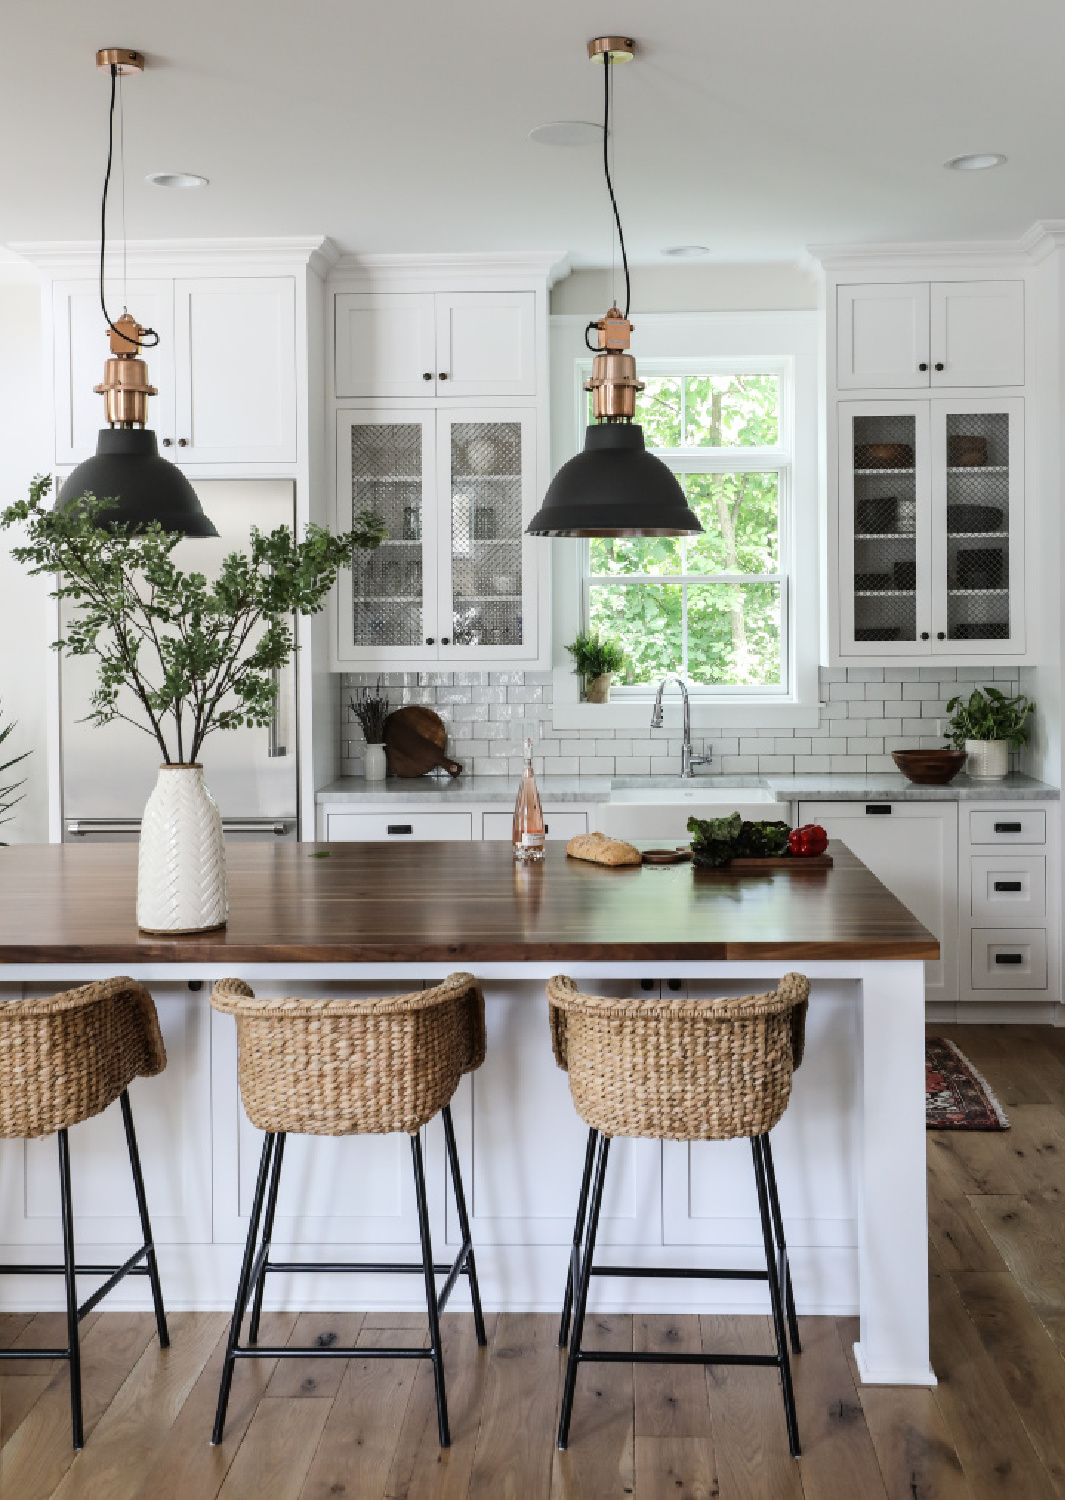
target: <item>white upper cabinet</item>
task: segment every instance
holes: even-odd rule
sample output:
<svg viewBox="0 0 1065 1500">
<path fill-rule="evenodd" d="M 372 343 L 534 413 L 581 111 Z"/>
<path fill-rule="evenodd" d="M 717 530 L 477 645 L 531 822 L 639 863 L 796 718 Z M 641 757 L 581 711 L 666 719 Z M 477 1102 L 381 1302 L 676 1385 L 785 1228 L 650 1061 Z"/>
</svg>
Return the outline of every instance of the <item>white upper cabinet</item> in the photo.
<svg viewBox="0 0 1065 1500">
<path fill-rule="evenodd" d="M 293 277 L 179 280 L 174 292 L 174 346 L 177 442 L 186 463 L 292 462 L 296 455 L 295 289 Z"/>
<path fill-rule="evenodd" d="M 519 292 L 417 293 L 337 293 L 335 300 L 335 382 L 337 398 L 400 398 L 529 396 L 536 393 L 535 322 L 535 294 Z"/>
<path fill-rule="evenodd" d="M 233 464 L 290 465 L 297 459 L 297 387 L 294 277 L 238 277 L 130 281 L 126 296 L 130 313 L 143 325 L 159 332 L 159 345 L 142 350 L 151 381 L 160 394 L 149 399 L 148 422 L 166 455 L 191 468 Z M 53 285 L 55 426 L 55 462 L 62 467 L 76 464 L 95 453 L 98 431 L 105 425 L 103 399 L 93 388 L 101 382 L 110 349 L 96 283 L 80 281 Z"/>
<path fill-rule="evenodd" d="M 1021 280 L 878 283 L 837 286 L 836 383 L 839 390 L 895 390 L 937 387 L 1016 387 L 1024 383 L 1024 286 Z"/>
<path fill-rule="evenodd" d="M 929 386 L 929 283 L 842 285 L 837 290 L 837 383 L 840 389 L 907 389 Z"/>
<path fill-rule="evenodd" d="M 931 381 L 932 386 L 998 387 L 1023 385 L 1025 380 L 1024 355 L 1024 286 L 1022 281 L 933 282 L 930 289 Z"/>
<path fill-rule="evenodd" d="M 476 396 L 529 396 L 536 390 L 534 294 L 530 292 L 438 294 L 436 298 L 436 342 L 438 394 L 465 398 Z"/>
</svg>

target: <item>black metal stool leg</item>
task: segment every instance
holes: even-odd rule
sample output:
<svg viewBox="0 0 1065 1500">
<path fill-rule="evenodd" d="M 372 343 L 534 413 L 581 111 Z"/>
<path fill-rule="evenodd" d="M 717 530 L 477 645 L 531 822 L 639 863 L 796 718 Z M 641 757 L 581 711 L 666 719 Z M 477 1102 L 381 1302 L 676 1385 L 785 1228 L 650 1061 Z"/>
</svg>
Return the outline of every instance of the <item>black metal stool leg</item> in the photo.
<svg viewBox="0 0 1065 1500">
<path fill-rule="evenodd" d="M 263 1257 L 254 1289 L 252 1309 L 249 1327 L 248 1342 L 253 1345 L 257 1343 L 265 1284 L 266 1272 L 273 1230 L 274 1220 L 286 1138 L 286 1133 L 280 1131 L 276 1136 L 272 1170 L 265 1211 L 261 1246 L 267 1252 Z"/>
<path fill-rule="evenodd" d="M 752 1150 L 764 1245 L 780 1375 L 790 1449 L 792 1457 L 799 1457 L 801 1452 L 788 1349 L 783 1293 L 777 1270 L 763 1152 L 761 1148 L 765 1137 L 753 1137 Z"/>
<path fill-rule="evenodd" d="M 440 1447 L 450 1447 L 450 1441 L 436 1288 L 420 1138 L 416 1131 L 411 1137 L 412 1154 L 423 1261 L 432 1358 L 434 1372 Z"/>
<path fill-rule="evenodd" d="M 275 1137 L 268 1132 L 264 1140 L 245 1250 L 228 1341 L 211 1443 L 216 1446 L 222 1440 L 235 1360 L 234 1354 L 247 1301 L 260 1221 Z"/>
<path fill-rule="evenodd" d="M 573 1327 L 569 1350 L 558 1437 L 558 1449 L 563 1450 L 567 1447 L 574 1395 L 595 1245 L 602 1200 L 610 1142 L 610 1138 L 604 1135 L 600 1137 L 592 1191 L 589 1219 L 580 1266 L 580 1272 L 576 1292 Z"/>
<path fill-rule="evenodd" d="M 464 1266 L 469 1282 L 478 1345 L 484 1347 L 487 1343 L 466 1203 L 462 1181 L 450 1105 L 445 1105 L 442 1111 L 446 1145 L 460 1231 L 466 1251 Z"/>
<path fill-rule="evenodd" d="M 146 1253 L 146 1262 L 152 1294 L 160 1348 L 168 1348 L 170 1343 L 155 1249 L 148 1210 L 138 1147 L 128 1092 L 123 1090 L 120 1101 L 123 1123 Z"/>
<path fill-rule="evenodd" d="M 71 1411 L 73 1447 L 78 1451 L 84 1446 L 78 1309 L 68 1135 L 64 1127 L 58 1131 L 58 1144 L 64 1260 Z"/>
<path fill-rule="evenodd" d="M 768 1134 L 763 1138 L 763 1156 L 771 1213 L 778 1252 L 778 1274 L 784 1286 L 786 1312 L 791 1340 L 791 1346 L 793 1354 L 801 1354 L 801 1343 L 794 1298 L 790 1266 L 779 1200 L 770 1138 Z"/>
<path fill-rule="evenodd" d="M 583 1235 L 598 1132 L 590 1127 L 587 1144 L 584 1169 L 579 1196 L 572 1243 L 574 1249 L 579 1249 Z M 573 1293 L 573 1253 L 570 1254 L 563 1308 L 558 1337 L 558 1347 L 565 1347 L 568 1340 Z"/>
</svg>

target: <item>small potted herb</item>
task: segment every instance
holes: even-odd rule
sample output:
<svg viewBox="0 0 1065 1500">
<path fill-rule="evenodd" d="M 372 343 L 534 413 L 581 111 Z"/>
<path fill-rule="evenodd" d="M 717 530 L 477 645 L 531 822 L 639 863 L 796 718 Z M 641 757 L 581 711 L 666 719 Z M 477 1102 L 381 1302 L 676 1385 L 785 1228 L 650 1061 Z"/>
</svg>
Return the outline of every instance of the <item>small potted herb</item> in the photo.
<svg viewBox="0 0 1065 1500">
<path fill-rule="evenodd" d="M 586 633 L 579 633 L 573 642 L 564 648 L 574 659 L 574 671 L 583 678 L 586 702 L 601 704 L 608 702 L 612 676 L 624 667 L 625 655 L 620 643 L 613 639 L 601 637 L 597 630 Z"/>
<path fill-rule="evenodd" d="M 967 770 L 972 777 L 984 779 L 999 779 L 1007 775 L 1009 748 L 1019 749 L 1028 743 L 1028 720 L 1036 706 L 1023 694 L 1008 698 L 996 687 L 976 687 L 967 700 L 957 695 L 948 702 L 950 738 L 956 747 L 968 752 Z"/>
<path fill-rule="evenodd" d="M 372 781 L 385 780 L 387 769 L 384 742 L 384 726 L 390 710 L 388 699 L 381 692 L 381 682 L 380 677 L 372 693 L 369 687 L 362 687 L 350 701 L 350 707 L 361 726 L 366 742 L 366 753 L 364 773 L 366 779 Z"/>
</svg>

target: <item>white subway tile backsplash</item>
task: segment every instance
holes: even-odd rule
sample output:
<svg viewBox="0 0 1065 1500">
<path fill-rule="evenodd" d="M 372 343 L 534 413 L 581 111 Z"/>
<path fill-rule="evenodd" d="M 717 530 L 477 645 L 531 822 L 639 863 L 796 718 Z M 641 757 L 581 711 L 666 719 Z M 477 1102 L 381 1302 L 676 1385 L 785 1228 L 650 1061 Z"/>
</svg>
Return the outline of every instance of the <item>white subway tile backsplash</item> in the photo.
<svg viewBox="0 0 1065 1500">
<path fill-rule="evenodd" d="M 551 672 L 427 671 L 422 672 L 346 673 L 339 677 L 338 749 L 341 775 L 362 775 L 365 745 L 348 703 L 358 687 L 381 685 L 394 708 L 409 702 L 435 708 L 448 727 L 448 751 L 473 774 L 516 777 L 521 768 L 521 738 L 531 735 L 537 748 L 533 766 L 547 775 L 678 775 L 682 742 L 677 731 L 652 731 L 650 727 L 555 729 L 552 720 L 553 678 Z M 821 668 L 819 677 L 822 700 L 819 724 L 794 731 L 780 728 L 757 730 L 726 724 L 692 735 L 696 755 L 713 748 L 713 763 L 702 776 L 840 772 L 858 774 L 895 768 L 889 754 L 899 748 L 932 748 L 943 743 L 948 698 L 968 695 L 974 683 L 993 683 L 1009 695 L 1020 691 L 1017 668 L 977 665 L 954 668 L 935 665 L 894 668 Z"/>
</svg>

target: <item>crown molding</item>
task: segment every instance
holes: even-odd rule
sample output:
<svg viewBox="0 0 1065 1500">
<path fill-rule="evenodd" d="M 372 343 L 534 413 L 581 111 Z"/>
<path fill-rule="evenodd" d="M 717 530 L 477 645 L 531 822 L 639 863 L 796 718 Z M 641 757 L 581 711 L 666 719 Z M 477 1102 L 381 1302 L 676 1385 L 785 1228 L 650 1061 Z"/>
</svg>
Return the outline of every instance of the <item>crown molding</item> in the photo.
<svg viewBox="0 0 1065 1500">
<path fill-rule="evenodd" d="M 338 247 L 327 236 L 289 237 L 197 239 L 128 241 L 126 251 L 129 270 L 136 275 L 213 270 L 309 267 L 321 276 L 327 275 L 339 257 Z M 38 270 L 53 276 L 74 276 L 98 272 L 99 243 L 92 241 L 12 242 L 8 248 Z"/>
<path fill-rule="evenodd" d="M 894 270 L 927 270 L 931 267 L 970 267 L 974 269 L 1008 265 L 1023 267 L 1036 263 L 1047 251 L 1037 253 L 1047 231 L 1056 227 L 1065 235 L 1065 221 L 1047 221 L 1035 224 L 1019 239 L 995 241 L 941 241 L 874 244 L 810 245 L 805 247 L 807 255 L 826 271 L 835 272 L 853 270 L 867 272 L 871 265 Z"/>
<path fill-rule="evenodd" d="M 453 289 L 487 289 L 487 282 L 512 283 L 516 280 L 530 280 L 550 287 L 570 273 L 572 267 L 568 253 L 552 252 L 456 253 L 430 254 L 342 254 L 332 268 L 332 279 L 381 290 L 386 284 L 409 290 L 433 290 L 444 284 Z"/>
</svg>

